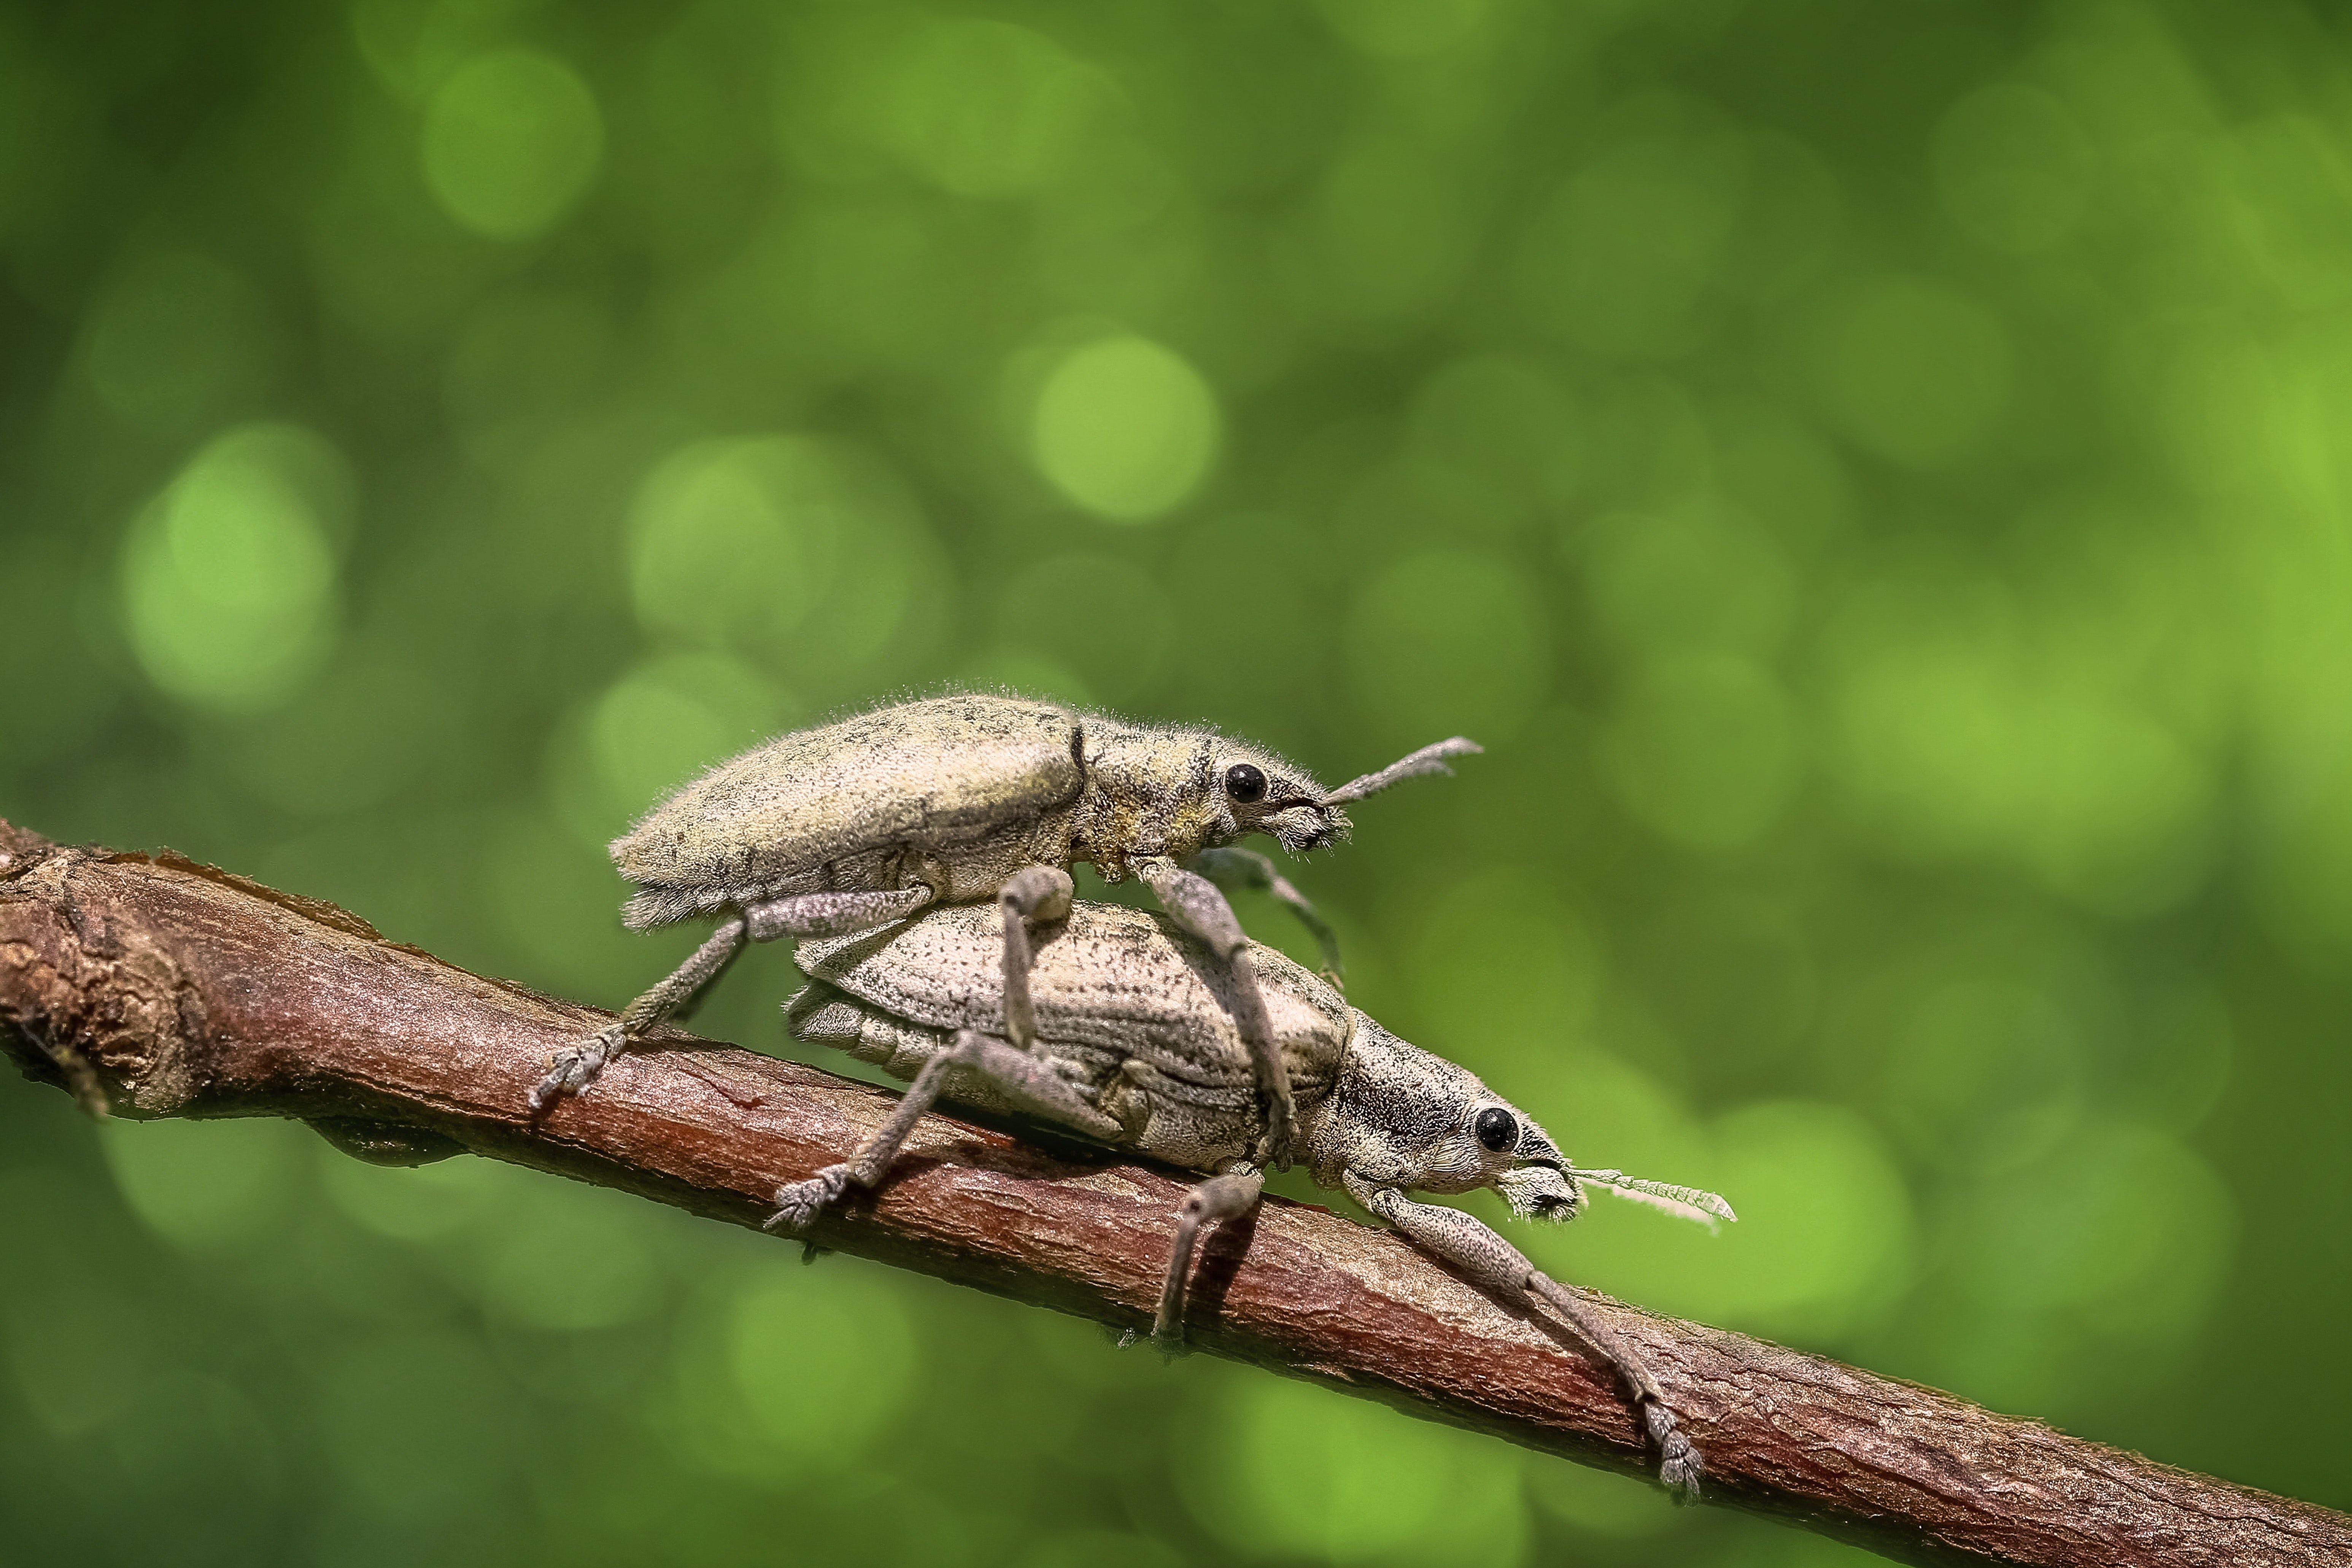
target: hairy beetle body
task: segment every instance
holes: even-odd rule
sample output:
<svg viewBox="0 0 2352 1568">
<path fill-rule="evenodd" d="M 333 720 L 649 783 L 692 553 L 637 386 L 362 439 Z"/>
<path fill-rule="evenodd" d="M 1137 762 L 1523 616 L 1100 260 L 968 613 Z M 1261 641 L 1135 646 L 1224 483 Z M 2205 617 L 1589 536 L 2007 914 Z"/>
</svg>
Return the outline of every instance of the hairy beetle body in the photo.
<svg viewBox="0 0 2352 1568">
<path fill-rule="evenodd" d="M 640 889 L 626 907 L 625 922 L 639 930 L 793 894 L 838 890 L 887 891 L 922 884 L 947 902 L 992 897 L 1004 879 L 1024 866 L 1069 864 L 1075 819 L 1084 791 L 1084 721 L 1067 709 L 1000 697 L 970 695 L 904 704 L 778 738 L 715 767 L 675 792 L 610 847 L 616 868 Z"/>
<path fill-rule="evenodd" d="M 1172 922 L 1139 910 L 1082 901 L 1040 929 L 1030 965 L 1034 1040 L 1023 1050 L 994 1037 L 1004 1006 L 994 927 L 984 908 L 944 907 L 869 934 L 803 943 L 794 956 L 812 982 L 785 1005 L 796 1038 L 839 1047 L 915 1084 L 891 1121 L 853 1161 L 780 1188 L 775 1225 L 798 1230 L 852 1185 L 877 1185 L 901 1143 L 936 1099 L 1052 1119 L 1107 1143 L 1213 1175 L 1190 1196 L 1180 1216 L 1155 1335 L 1180 1335 L 1186 1274 L 1198 1228 L 1246 1212 L 1259 1194 L 1255 1055 L 1232 1017 L 1229 967 Z M 1553 1312 L 1623 1377 L 1661 1453 L 1661 1477 L 1672 1487 L 1695 1491 L 1700 1463 L 1648 1369 L 1583 1302 L 1468 1214 L 1412 1201 L 1408 1191 L 1455 1194 L 1493 1187 L 1517 1215 L 1565 1221 L 1582 1210 L 1588 1183 L 1702 1220 L 1735 1217 L 1713 1194 L 1571 1166 L 1540 1126 L 1496 1095 L 1470 1070 L 1403 1041 L 1345 1002 L 1327 983 L 1271 949 L 1252 952 L 1268 1020 L 1295 1092 L 1297 1131 L 1317 1183 L 1343 1190 L 1414 1241 L 1510 1301 Z"/>
<path fill-rule="evenodd" d="M 1229 971 L 1203 952 L 1180 945 L 1162 920 L 1142 910 L 1087 901 L 1038 948 L 1032 973 L 1037 1046 L 1118 1130 L 1105 1140 L 1172 1163 L 1202 1170 L 1249 1155 L 1261 1130 L 1252 1056 L 1233 1018 Z M 910 1081 L 963 1030 L 997 1034 L 1003 1000 L 993 973 L 1000 940 L 991 910 L 949 907 L 882 933 L 802 943 L 794 959 L 814 982 L 787 1004 L 787 1022 L 796 1038 L 831 1045 Z M 1253 954 L 1276 1045 L 1283 1057 L 1304 1129 L 1329 1092 L 1360 1016 L 1329 987 L 1275 949 L 1258 948 Z M 965 1075 L 948 1092 L 993 1110 L 1014 1110 L 982 1079 Z"/>
</svg>

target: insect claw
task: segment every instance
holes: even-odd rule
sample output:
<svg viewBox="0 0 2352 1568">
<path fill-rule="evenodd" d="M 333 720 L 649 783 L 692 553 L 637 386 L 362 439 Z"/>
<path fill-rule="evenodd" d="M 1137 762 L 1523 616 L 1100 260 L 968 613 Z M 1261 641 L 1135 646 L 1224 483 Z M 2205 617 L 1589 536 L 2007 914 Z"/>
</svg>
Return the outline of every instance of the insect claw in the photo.
<svg viewBox="0 0 2352 1568">
<path fill-rule="evenodd" d="M 849 1168 L 845 1163 L 827 1166 L 810 1178 L 779 1186 L 773 1197 L 778 1209 L 762 1226 L 762 1229 L 795 1236 L 807 1228 L 829 1205 L 839 1197 L 849 1182 Z"/>
<path fill-rule="evenodd" d="M 617 1022 L 599 1031 L 583 1045 L 564 1047 L 554 1054 L 548 1070 L 529 1096 L 530 1113 L 535 1118 L 544 1116 L 558 1100 L 580 1094 L 599 1077 L 609 1061 L 626 1048 L 625 1027 Z"/>
<path fill-rule="evenodd" d="M 1648 1433 L 1661 1453 L 1659 1478 L 1677 1503 L 1695 1503 L 1700 1500 L 1703 1460 L 1696 1447 L 1680 1429 L 1672 1412 L 1655 1400 L 1643 1400 L 1641 1409 Z"/>
<path fill-rule="evenodd" d="M 1141 1343 L 1148 1343 L 1159 1355 L 1164 1364 L 1192 1354 L 1192 1348 L 1180 1331 L 1164 1335 L 1153 1331 L 1129 1328 L 1116 1331 L 1114 1343 L 1117 1350 L 1125 1351 Z"/>
</svg>

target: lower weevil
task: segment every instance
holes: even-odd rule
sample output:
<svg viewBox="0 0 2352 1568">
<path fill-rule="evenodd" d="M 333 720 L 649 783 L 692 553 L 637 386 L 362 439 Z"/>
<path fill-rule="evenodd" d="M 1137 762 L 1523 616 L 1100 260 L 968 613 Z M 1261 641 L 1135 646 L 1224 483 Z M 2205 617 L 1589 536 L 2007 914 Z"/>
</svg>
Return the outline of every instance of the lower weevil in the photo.
<svg viewBox="0 0 2352 1568">
<path fill-rule="evenodd" d="M 1113 883 L 1133 874 L 1229 971 L 1228 994 L 1267 1108 L 1262 1157 L 1286 1165 L 1293 1101 L 1251 968 L 1250 945 L 1218 883 L 1269 888 L 1316 931 L 1335 980 L 1339 963 L 1328 927 L 1263 856 L 1227 847 L 1246 834 L 1268 834 L 1295 854 L 1329 845 L 1349 829 L 1343 805 L 1479 749 L 1460 737 L 1439 742 L 1331 791 L 1273 753 L 1204 728 L 1156 727 L 1003 695 L 968 692 L 906 702 L 775 740 L 717 766 L 676 792 L 610 847 L 617 867 L 639 889 L 624 910 L 633 930 L 720 914 L 716 931 L 679 967 L 591 1041 L 561 1053 L 531 1097 L 535 1112 L 586 1088 L 608 1062 L 712 980 L 746 941 L 824 937 L 875 929 L 932 903 L 994 900 L 1000 907 L 1005 1031 L 1025 1049 L 1034 1029 L 1028 981 L 1032 926 L 1061 917 L 1074 894 L 1068 868 L 1088 861 Z"/>
<path fill-rule="evenodd" d="M 796 1038 L 839 1047 L 913 1083 L 890 1121 L 852 1160 L 780 1188 L 772 1227 L 801 1232 L 851 1186 L 876 1187 L 916 1124 L 940 1096 L 986 1109 L 1042 1116 L 1108 1144 L 1210 1174 L 1182 1204 L 1153 1334 L 1164 1345 L 1181 1339 L 1186 1282 L 1200 1228 L 1248 1213 L 1264 1185 L 1255 1142 L 1263 1120 L 1249 1053 L 1233 1020 L 1231 973 L 1199 940 L 1140 910 L 1082 901 L 1042 932 L 1031 972 L 1034 1044 L 1024 1050 L 1004 1039 L 997 932 L 985 908 L 945 907 L 885 932 L 801 943 L 794 957 L 813 981 L 786 1005 Z M 1549 1314 L 1612 1365 L 1633 1398 L 1670 1488 L 1695 1495 L 1701 1464 L 1651 1370 L 1578 1292 L 1548 1278 L 1492 1229 L 1464 1211 L 1411 1200 L 1408 1191 L 1454 1194 L 1492 1186 L 1518 1216 L 1564 1221 L 1581 1211 L 1587 1183 L 1706 1222 L 1737 1217 L 1717 1195 L 1570 1164 L 1543 1130 L 1465 1068 L 1399 1039 L 1281 953 L 1259 946 L 1253 953 L 1271 1028 L 1296 1094 L 1300 1136 L 1316 1182 L 1339 1189 L 1475 1283 L 1517 1308 Z"/>
</svg>

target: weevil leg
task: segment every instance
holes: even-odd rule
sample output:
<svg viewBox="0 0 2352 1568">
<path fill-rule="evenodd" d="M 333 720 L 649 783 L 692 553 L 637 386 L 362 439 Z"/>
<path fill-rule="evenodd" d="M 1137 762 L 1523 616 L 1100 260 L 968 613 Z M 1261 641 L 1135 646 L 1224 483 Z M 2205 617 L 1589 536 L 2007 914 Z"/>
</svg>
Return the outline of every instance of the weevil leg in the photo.
<svg viewBox="0 0 2352 1568">
<path fill-rule="evenodd" d="M 561 1050 L 529 1099 L 533 1115 L 544 1114 L 557 1100 L 583 1091 L 611 1061 L 695 995 L 721 971 L 745 942 L 841 934 L 885 924 L 918 909 L 937 896 L 928 885 L 883 891 L 829 891 L 791 896 L 745 907 L 743 913 L 725 921 L 677 971 L 629 1004 L 618 1019 L 581 1046 Z"/>
<path fill-rule="evenodd" d="M 1310 900 L 1278 872 L 1269 857 L 1256 851 L 1229 847 L 1203 848 L 1187 863 L 1187 868 L 1205 877 L 1227 892 L 1239 889 L 1266 891 L 1286 905 L 1316 938 L 1321 952 L 1320 974 L 1336 987 L 1344 989 L 1344 973 L 1335 933 Z"/>
<path fill-rule="evenodd" d="M 1067 918 L 1075 887 L 1066 870 L 1038 864 L 1009 877 L 999 890 L 1003 927 L 1003 1017 L 1006 1038 L 1024 1052 L 1034 1046 L 1035 1022 L 1030 979 L 1034 960 L 1034 926 Z"/>
<path fill-rule="evenodd" d="M 1682 1500 L 1696 1500 L 1699 1491 L 1702 1458 L 1679 1427 L 1661 1385 L 1641 1357 L 1576 1291 L 1549 1279 L 1488 1226 L 1463 1211 L 1413 1202 L 1394 1187 L 1373 1183 L 1350 1172 L 1342 1176 L 1349 1194 L 1420 1247 L 1516 1307 L 1547 1307 L 1616 1373 L 1632 1395 L 1649 1437 L 1660 1452 L 1660 1480 Z"/>
<path fill-rule="evenodd" d="M 1223 1173 L 1193 1187 L 1180 1208 L 1177 1230 L 1162 1293 L 1151 1331 L 1153 1339 L 1170 1349 L 1181 1342 L 1184 1298 L 1191 1264 L 1200 1230 L 1206 1225 L 1217 1224 L 1244 1215 L 1259 1202 L 1264 1184 L 1263 1173 L 1246 1162 L 1230 1162 Z"/>
<path fill-rule="evenodd" d="M 823 1168 L 813 1177 L 782 1185 L 776 1192 L 777 1213 L 766 1222 L 766 1228 L 797 1234 L 853 1184 L 868 1188 L 877 1186 L 912 1131 L 942 1092 L 949 1074 L 961 1068 L 986 1080 L 1023 1109 L 1107 1141 L 1119 1134 L 1120 1124 L 1090 1104 L 1049 1058 L 1023 1051 L 1000 1039 L 966 1030 L 959 1032 L 952 1044 L 925 1063 L 888 1121 L 848 1162 Z"/>
<path fill-rule="evenodd" d="M 531 1114 L 542 1115 L 559 1100 L 579 1094 L 593 1082 L 609 1062 L 708 984 L 730 961 L 745 941 L 747 920 L 738 915 L 722 921 L 712 933 L 675 972 L 628 1005 L 617 1020 L 581 1045 L 557 1051 L 547 1073 L 529 1096 Z"/>
<path fill-rule="evenodd" d="M 1251 1058 L 1259 1090 L 1266 1100 L 1267 1129 L 1258 1152 L 1258 1162 L 1281 1171 L 1289 1167 L 1294 1128 L 1294 1100 L 1287 1073 L 1255 973 L 1246 935 L 1223 893 L 1205 878 L 1160 858 L 1138 860 L 1134 867 L 1171 918 L 1183 929 L 1204 942 L 1227 967 L 1232 982 L 1233 1015 Z"/>
<path fill-rule="evenodd" d="M 919 910 L 937 897 L 930 886 L 919 885 L 884 891 L 825 891 L 787 896 L 745 907 L 750 940 L 761 942 L 781 939 L 841 935 L 882 926 Z"/>
</svg>

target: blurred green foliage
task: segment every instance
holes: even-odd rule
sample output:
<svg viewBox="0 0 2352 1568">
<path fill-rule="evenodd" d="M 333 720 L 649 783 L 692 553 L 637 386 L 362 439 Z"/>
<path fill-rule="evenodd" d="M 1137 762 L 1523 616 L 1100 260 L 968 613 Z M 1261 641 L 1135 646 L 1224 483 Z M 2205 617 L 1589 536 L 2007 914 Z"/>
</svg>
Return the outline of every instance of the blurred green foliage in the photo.
<svg viewBox="0 0 2352 1568">
<path fill-rule="evenodd" d="M 1019 5 L 991 13 L 814 0 L 565 6 L 521 0 L 360 0 L 338 8 L 10 1 L 0 19 L 0 812 L 58 837 L 178 848 L 350 908 L 455 962 L 615 1005 L 670 966 L 690 936 L 625 937 L 601 845 L 670 784 L 765 732 L 952 679 L 1229 725 L 1338 778 L 1458 731 L 1490 754 L 1361 810 L 1360 844 L 1298 872 L 1342 930 L 1359 1002 L 1538 1113 L 1578 1157 L 1726 1192 L 1744 1219 L 1713 1238 L 1623 1205 L 1522 1241 L 1546 1268 L 1668 1310 L 1794 1341 L 2189 1466 L 2347 1507 L 2343 1358 L 2352 903 L 2352 50 L 2340 18 L 2294 4 L 1975 5 L 1387 0 Z M 58 1094 L 0 1085 L 0 1561 L 104 1563 L 1110 1562 L 1830 1563 L 1861 1554 L 1248 1371 L 1116 1353 L 1087 1326 L 762 1239 L 469 1158 L 412 1173 L 359 1167 L 290 1124 L 88 1126 Z M 756 952 L 720 985 L 699 1026 L 777 1049 L 787 955 Z"/>
</svg>

